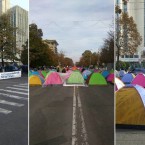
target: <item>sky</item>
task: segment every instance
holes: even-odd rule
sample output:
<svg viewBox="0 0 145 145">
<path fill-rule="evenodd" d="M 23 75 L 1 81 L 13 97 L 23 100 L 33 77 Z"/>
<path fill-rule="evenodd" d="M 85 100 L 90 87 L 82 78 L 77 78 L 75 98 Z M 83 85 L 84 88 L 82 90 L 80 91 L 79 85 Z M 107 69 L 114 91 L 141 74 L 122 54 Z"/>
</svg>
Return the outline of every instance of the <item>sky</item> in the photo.
<svg viewBox="0 0 145 145">
<path fill-rule="evenodd" d="M 29 0 L 30 4 L 29 5 L 30 9 L 29 10 L 29 23 L 36 23 L 38 27 L 42 29 L 43 33 L 43 39 L 55 39 L 58 43 L 58 52 L 63 51 L 67 57 L 68 57 L 72 58 L 74 62 L 78 61 L 82 54 L 85 50 L 90 50 L 93 52 L 98 52 L 103 44 L 103 40 L 107 37 L 107 33 L 110 29 L 110 26 L 114 20 L 113 21 L 114 11 L 114 0 L 90 0 L 62 0 L 64 1 L 58 0 L 42 0 L 44 1 L 36 0 Z"/>
<path fill-rule="evenodd" d="M 16 5 L 18 5 L 28 11 L 29 9 L 29 0 L 10 0 L 10 6 L 12 7 Z"/>
</svg>

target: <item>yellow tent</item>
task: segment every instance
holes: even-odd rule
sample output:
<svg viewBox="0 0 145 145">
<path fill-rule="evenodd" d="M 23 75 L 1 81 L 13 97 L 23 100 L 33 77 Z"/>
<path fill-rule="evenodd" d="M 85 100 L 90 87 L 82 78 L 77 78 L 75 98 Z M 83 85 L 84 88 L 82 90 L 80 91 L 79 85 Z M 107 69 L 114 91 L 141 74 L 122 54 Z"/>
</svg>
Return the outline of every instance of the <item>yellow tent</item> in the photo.
<svg viewBox="0 0 145 145">
<path fill-rule="evenodd" d="M 122 88 L 116 92 L 116 124 L 121 125 L 145 125 L 145 89 L 142 87 L 138 85 L 134 85 L 136 86 L 124 87 Z"/>
<path fill-rule="evenodd" d="M 39 76 L 35 75 L 33 75 L 29 77 L 29 85 L 31 86 L 38 85 L 42 85 L 41 78 L 40 80 Z"/>
</svg>

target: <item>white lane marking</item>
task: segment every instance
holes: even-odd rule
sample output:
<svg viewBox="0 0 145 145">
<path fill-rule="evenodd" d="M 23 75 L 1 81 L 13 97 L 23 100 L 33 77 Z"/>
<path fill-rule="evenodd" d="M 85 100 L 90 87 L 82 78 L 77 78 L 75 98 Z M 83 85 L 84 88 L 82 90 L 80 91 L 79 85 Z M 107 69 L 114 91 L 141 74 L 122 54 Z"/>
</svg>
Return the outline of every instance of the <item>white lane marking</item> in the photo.
<svg viewBox="0 0 145 145">
<path fill-rule="evenodd" d="M 83 115 L 82 105 L 79 93 L 78 91 L 78 98 L 77 96 L 78 102 L 78 107 L 80 111 L 81 123 L 81 129 L 82 135 L 80 135 L 84 138 L 83 139 L 82 145 L 89 145 L 87 139 L 88 141 L 88 136 L 86 130 L 85 123 Z M 77 88 L 78 88 L 78 87 L 77 86 Z"/>
<path fill-rule="evenodd" d="M 12 85 L 15 87 L 26 88 L 28 88 L 28 86 L 24 86 L 16 85 Z"/>
<path fill-rule="evenodd" d="M 21 88 L 9 87 L 5 87 L 8 88 L 17 90 L 28 91 L 28 89 Z"/>
<path fill-rule="evenodd" d="M 77 145 L 77 130 L 76 117 L 76 96 L 75 87 L 74 85 L 74 89 L 73 100 L 73 111 L 72 124 L 72 145 Z"/>
<path fill-rule="evenodd" d="M 11 113 L 12 111 L 0 108 L 0 113 L 7 114 Z"/>
<path fill-rule="evenodd" d="M 15 91 L 10 90 L 0 89 L 0 91 L 10 92 L 11 93 L 15 93 L 19 94 L 28 95 L 28 93 L 21 92 Z"/>
<path fill-rule="evenodd" d="M 5 97 L 8 97 L 21 100 L 28 100 L 28 98 L 18 96 L 9 94 L 1 93 L 0 94 L 1 95 Z"/>
<path fill-rule="evenodd" d="M 24 86 L 28 86 L 28 83 L 23 83 L 25 84 L 20 84 L 18 85 Z"/>
<path fill-rule="evenodd" d="M 3 104 L 10 105 L 18 107 L 20 107 L 24 106 L 24 104 L 14 103 L 16 102 L 11 102 L 4 100 L 0 100 L 0 103 Z"/>
</svg>

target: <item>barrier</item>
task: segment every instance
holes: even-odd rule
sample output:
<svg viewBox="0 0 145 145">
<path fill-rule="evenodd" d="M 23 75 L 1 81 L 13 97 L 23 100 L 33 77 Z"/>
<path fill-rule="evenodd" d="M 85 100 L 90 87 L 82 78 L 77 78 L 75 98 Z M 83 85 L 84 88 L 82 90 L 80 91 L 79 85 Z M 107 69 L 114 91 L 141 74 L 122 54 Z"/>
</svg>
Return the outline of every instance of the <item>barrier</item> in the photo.
<svg viewBox="0 0 145 145">
<path fill-rule="evenodd" d="M 4 72 L 0 73 L 0 81 L 1 79 L 5 79 L 16 78 L 21 77 L 21 71 L 14 71 L 12 72 Z"/>
</svg>

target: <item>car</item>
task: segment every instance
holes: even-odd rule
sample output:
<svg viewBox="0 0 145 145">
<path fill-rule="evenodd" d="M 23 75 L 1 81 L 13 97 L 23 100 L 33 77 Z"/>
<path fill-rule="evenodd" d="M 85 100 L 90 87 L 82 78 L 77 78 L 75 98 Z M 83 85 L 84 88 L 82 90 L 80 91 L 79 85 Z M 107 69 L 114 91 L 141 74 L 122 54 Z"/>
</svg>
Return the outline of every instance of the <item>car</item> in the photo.
<svg viewBox="0 0 145 145">
<path fill-rule="evenodd" d="M 133 69 L 129 72 L 135 74 L 136 75 L 140 73 L 141 73 L 145 74 L 145 68 L 137 68 Z"/>
<path fill-rule="evenodd" d="M 6 72 L 19 71 L 19 68 L 15 66 L 11 65 L 8 66 L 5 66 L 5 72 Z"/>
</svg>

